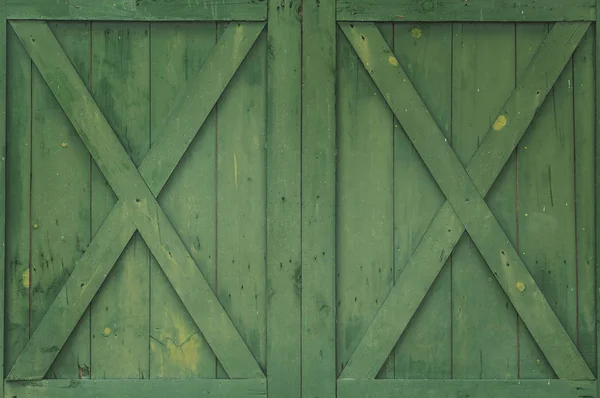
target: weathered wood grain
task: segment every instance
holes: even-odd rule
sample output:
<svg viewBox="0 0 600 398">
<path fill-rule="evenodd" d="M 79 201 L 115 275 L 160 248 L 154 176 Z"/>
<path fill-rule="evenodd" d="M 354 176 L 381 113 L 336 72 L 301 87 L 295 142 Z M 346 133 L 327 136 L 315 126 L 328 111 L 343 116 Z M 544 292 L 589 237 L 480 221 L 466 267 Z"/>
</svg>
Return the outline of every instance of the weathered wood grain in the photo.
<svg viewBox="0 0 600 398">
<path fill-rule="evenodd" d="M 394 174 L 393 115 L 349 43 L 339 30 L 337 50 L 337 154 L 336 250 L 337 256 L 336 282 L 337 296 L 337 372 L 340 374 L 388 293 L 394 281 L 393 251 L 393 192 Z M 378 27 L 390 46 L 393 40 L 392 28 L 390 24 Z M 394 377 L 394 361 L 392 357 L 380 376 Z"/>
<path fill-rule="evenodd" d="M 573 398 L 596 397 L 595 381 L 592 381 L 533 380 L 385 380 L 342 380 L 338 381 L 338 397 L 343 398 L 391 398 L 403 396 L 425 396 L 429 398 L 456 397 L 485 398 L 543 398 L 547 397 L 554 398 Z"/>
<path fill-rule="evenodd" d="M 36 328 L 90 242 L 90 155 L 39 72 L 34 68 L 32 79 L 32 150 L 31 215 L 34 228 L 32 232 L 31 287 L 32 331 Z M 66 378 L 89 377 L 90 363 L 90 312 L 86 311 L 47 375 L 52 378 Z M 73 23 L 52 23 L 51 28 L 65 52 L 83 80 L 90 83 L 90 24 L 81 22 Z"/>
<path fill-rule="evenodd" d="M 452 253 L 452 299 L 453 377 L 493 379 L 516 378 L 518 373 L 517 356 L 517 316 L 513 308 L 468 234 L 464 234 Z M 463 166 L 467 164 L 483 140 L 490 126 L 490 121 L 495 119 L 515 86 L 515 24 L 466 24 L 456 23 L 453 30 L 452 147 Z M 516 163 L 513 155 L 502 170 L 487 196 L 487 202 L 513 245 L 516 241 Z"/>
<path fill-rule="evenodd" d="M 558 0 L 541 0 L 533 2 L 516 2 L 512 0 L 493 0 L 471 1 L 437 0 L 337 0 L 337 20 L 352 21 L 426 21 L 434 22 L 447 21 L 481 22 L 564 21 L 594 21 L 596 17 L 595 12 L 595 5 L 593 0 L 574 0 L 567 2 L 562 2 Z"/>
<path fill-rule="evenodd" d="M 572 340 L 576 341 L 577 294 L 576 287 L 576 259 L 574 182 L 573 81 L 572 61 L 570 59 L 518 147 L 519 153 L 518 169 L 519 253 Z M 527 329 L 522 325 L 520 329 L 520 368 L 522 378 L 554 377 L 550 366 Z M 550 28 L 545 24 L 519 24 L 517 28 L 517 69 L 518 77 L 522 73 Z"/>
<path fill-rule="evenodd" d="M 154 141 L 151 149 L 139 169 L 152 193 L 157 196 L 190 144 L 193 138 L 211 112 L 225 88 L 246 56 L 265 24 L 256 22 L 248 22 L 242 23 L 234 22 L 229 24 L 217 43 L 211 51 L 210 55 L 193 79 L 177 96 L 174 102 L 173 111 L 155 134 L 158 138 Z M 220 71 L 215 76 L 214 70 Z"/>
<path fill-rule="evenodd" d="M 303 26 L 302 55 L 302 224 L 302 392 L 304 398 L 333 398 L 336 392 L 335 339 L 336 302 L 335 279 L 336 256 L 335 249 L 336 165 L 336 123 L 335 106 L 336 39 L 335 6 L 333 1 L 303 2 L 302 9 Z"/>
<path fill-rule="evenodd" d="M 408 138 L 401 125 L 394 117 L 394 256 L 396 280 L 403 277 L 404 269 L 445 198 Z M 435 24 L 394 23 L 394 54 L 421 95 L 448 140 L 451 140 L 451 82 L 452 38 L 452 25 L 447 23 Z M 447 261 L 405 331 L 400 337 L 395 348 L 395 378 L 451 378 L 451 286 L 449 261 Z"/>
<path fill-rule="evenodd" d="M 216 136 L 217 157 L 215 163 L 215 175 L 217 175 L 218 165 L 218 140 L 219 108 L 219 103 L 215 104 L 216 114 L 216 121 L 217 125 Z M 217 358 L 216 375 L 217 378 L 224 379 L 229 377 L 223 366 Z M 216 205 L 217 207 L 215 212 L 216 216 L 216 239 L 218 240 L 218 175 L 217 177 L 215 187 L 216 188 L 215 195 Z M 215 246 L 216 250 L 216 274 L 215 293 L 218 299 L 218 242 Z M 226 23 L 220 22 L 216 23 L 216 32 L 218 37 L 220 38 L 226 28 Z"/>
<path fill-rule="evenodd" d="M 0 360 L 0 374 L 4 376 L 5 362 L 5 314 L 5 293 L 6 279 L 5 275 L 6 247 L 6 175 L 7 177 L 6 168 L 7 164 L 6 157 L 6 135 L 7 119 L 6 115 L 7 109 L 6 101 L 7 97 L 7 37 L 6 6 L 4 2 L 0 6 L 0 72 L 0 96 L 3 100 L 3 105 L 0 105 L 0 201 L 0 214 L 2 214 L 2 221 L 0 221 L 0 262 L 3 266 L 0 272 L 0 292 L 3 296 L 0 300 L 0 320 L 2 327 L 0 333 L 0 352 L 3 356 Z M 0 395 L 4 395 L 4 387 L 0 387 Z"/>
<path fill-rule="evenodd" d="M 108 398 L 117 396 L 122 397 L 138 398 L 154 396 L 166 396 L 187 397 L 198 396 L 210 398 L 253 398 L 266 397 L 266 380 L 226 380 L 192 379 L 138 380 L 133 379 L 109 380 L 64 380 L 46 380 L 35 382 L 9 382 L 6 386 L 6 393 L 12 397 L 24 398 L 28 397 L 67 398 Z"/>
<path fill-rule="evenodd" d="M 268 390 L 270 395 L 285 398 L 301 398 L 301 263 L 301 74 L 301 0 L 286 0 L 286 7 L 281 7 L 281 0 L 269 0 L 269 17 L 267 30 L 268 50 L 267 79 L 267 144 L 266 165 L 267 191 L 266 195 L 267 237 L 266 245 L 267 255 L 266 285 L 267 295 L 267 338 Z"/>
<path fill-rule="evenodd" d="M 595 185 L 594 189 L 595 197 L 595 228 L 596 232 L 595 241 L 595 259 L 596 281 L 600 281 L 600 179 L 600 100 L 600 85 L 597 84 L 597 79 L 596 77 L 595 92 Z M 595 42 L 594 51 L 595 77 L 600 76 L 600 29 L 596 28 L 600 25 L 600 0 L 596 0 L 596 23 L 594 26 L 594 36 Z M 596 360 L 600 361 L 600 324 L 600 294 L 596 293 Z M 597 391 L 600 391 L 600 377 L 597 377 Z M 599 365 L 596 368 L 598 374 Z"/>
<path fill-rule="evenodd" d="M 149 281 L 150 253 L 140 234 L 136 232 L 91 304 L 92 378 L 149 378 L 149 310 L 150 288 Z M 134 164 L 138 167 L 150 148 L 149 60 L 150 48 L 148 23 L 98 22 L 92 26 L 92 96 Z M 94 165 L 92 172 L 92 230 L 96 231 L 117 201 L 111 186 L 99 168 Z"/>
<path fill-rule="evenodd" d="M 125 246 L 135 231 L 135 226 L 130 220 L 130 209 L 123 202 L 119 202 L 96 234 L 85 254 L 80 258 L 60 292 L 50 306 L 16 361 L 7 377 L 8 380 L 38 380 L 43 378 L 73 329 L 106 278 Z"/>
<path fill-rule="evenodd" d="M 266 0 L 204 0 L 200 1 L 178 0 L 116 0 L 108 1 L 80 0 L 57 0 L 53 1 L 35 0 L 24 2 L 17 0 L 7 0 L 7 11 L 8 19 L 75 20 L 106 20 L 110 21 L 123 20 L 179 20 L 204 21 L 221 20 L 225 21 L 236 20 L 266 20 Z"/>
<path fill-rule="evenodd" d="M 0 171 L 0 178 L 5 178 L 5 185 L 1 184 L 0 189 L 6 188 L 4 199 L 6 204 L 5 227 L 10 233 L 5 236 L 5 327 L 4 331 L 6 344 L 4 354 L 6 368 L 10 369 L 30 337 L 30 304 L 29 300 L 30 286 L 30 235 L 32 228 L 30 217 L 31 135 L 31 81 L 32 61 L 11 27 L 7 28 L 7 54 L 6 149 L 6 174 Z M 0 30 L 4 21 L 0 19 Z M 0 46 L 4 45 L 4 41 L 0 41 Z"/>
<path fill-rule="evenodd" d="M 100 168 L 118 196 L 137 208 L 133 215 L 135 223 L 186 307 L 202 331 L 230 376 L 241 378 L 246 377 L 264 377 L 262 372 L 225 312 L 171 224 L 160 207 L 123 147 L 79 78 L 45 23 L 33 22 L 12 22 L 22 41 Z M 51 363 L 45 362 L 39 364 L 38 372 Z M 43 47 L 51 56 L 44 57 Z M 80 98 L 77 103 L 69 100 L 75 97 Z M 68 315 L 80 317 L 76 312 Z M 66 338 L 63 334 L 59 339 Z"/>
<path fill-rule="evenodd" d="M 574 118 L 575 150 L 575 188 L 577 256 L 578 312 L 577 316 L 578 334 L 578 348 L 593 372 L 597 370 L 596 347 L 596 326 L 595 303 L 596 290 L 595 267 L 596 260 L 595 249 L 594 202 L 595 197 L 594 184 L 596 180 L 594 166 L 595 120 L 595 96 L 594 89 L 595 85 L 594 58 L 594 30 L 590 27 L 573 56 Z"/>
<path fill-rule="evenodd" d="M 189 252 L 213 289 L 215 288 L 216 217 L 215 187 L 216 137 L 215 111 L 208 116 L 160 195 L 159 202 L 181 238 Z M 157 262 L 153 258 L 151 268 L 151 305 L 150 378 L 214 378 L 216 359 L 206 340 L 181 302 Z M 208 61 L 208 57 L 216 42 L 215 23 L 151 23 L 151 93 L 152 141 L 154 146 L 160 134 L 166 134 L 160 129 L 171 112 L 176 110 L 180 104 L 172 102 L 181 91 L 185 91 L 201 67 Z M 217 70 L 213 69 L 211 73 L 217 75 Z"/>
<path fill-rule="evenodd" d="M 455 154 L 443 140 L 443 135 L 410 82 L 387 46 L 372 24 L 342 24 L 343 29 L 395 114 L 403 124 L 413 143 L 436 180 L 457 212 L 461 214 L 461 220 L 511 301 L 546 354 L 560 377 L 592 378 L 591 373 L 527 270 L 479 192 L 486 192 L 508 158 L 539 105 L 534 100 L 527 112 L 510 112 L 511 107 L 528 96 L 515 95 L 509 99 L 499 117 L 499 121 L 506 121 L 506 115 L 516 118 L 508 124 L 513 129 L 505 129 L 501 140 L 497 134 L 488 135 L 470 163 L 468 171 L 463 168 Z M 550 51 L 540 51 L 543 66 L 552 61 L 558 62 L 557 75 L 589 26 L 585 24 L 557 24 L 549 37 L 548 43 L 564 43 L 550 46 Z M 381 348 L 381 342 L 398 336 L 395 332 L 372 327 L 357 350 L 354 357 L 356 366 L 361 366 L 360 377 L 370 376 L 377 366 L 379 352 L 374 352 L 367 347 L 374 342 Z M 537 85 L 541 90 L 522 90 L 518 87 L 513 93 L 528 93 L 535 98 L 548 92 L 548 74 L 542 74 Z M 470 168 L 475 158 L 479 167 L 478 155 L 485 150 L 486 167 Z M 448 215 L 448 224 L 456 215 L 445 204 L 441 211 Z M 417 290 L 419 297 L 417 303 L 421 301 L 432 281 L 428 280 L 424 291 Z M 454 242 L 452 228 L 448 228 L 447 240 Z M 403 89 L 410 93 L 402 96 L 396 94 Z M 408 307 L 405 311 L 411 316 L 415 309 Z M 516 140 L 508 140 L 509 134 L 516 134 Z M 499 130 L 497 121 L 490 130 Z M 370 48 L 376 49 L 375 56 L 370 55 Z M 561 340 L 560 346 L 554 343 L 555 338 Z M 403 318 L 400 334 L 406 325 Z M 489 168 L 497 162 L 501 167 Z M 443 250 L 439 260 L 445 260 Z M 441 233 L 436 239 L 442 238 L 445 234 Z M 416 136 L 416 131 L 422 131 L 421 135 Z M 565 52 L 558 56 L 558 50 Z M 507 123 L 500 123 L 503 129 Z M 495 140 L 497 145 L 489 146 Z M 373 335 L 380 335 L 373 341 Z M 410 284 L 412 290 L 416 284 Z"/>
<path fill-rule="evenodd" d="M 206 120 L 161 194 L 159 202 L 183 240 L 190 253 L 213 289 L 215 288 L 216 234 L 215 164 L 216 132 L 214 110 Z M 151 279 L 152 283 L 151 378 L 174 377 L 194 377 L 211 378 L 215 376 L 216 359 L 210 347 L 180 301 L 158 264 L 153 259 Z M 164 132 L 159 130 L 171 112 L 176 111 L 181 104 L 173 103 L 179 93 L 184 92 L 201 67 L 213 65 L 206 59 L 216 43 L 215 23 L 188 24 L 184 23 L 156 23 L 151 26 L 152 58 L 152 95 L 153 143 Z M 214 68 L 210 73 L 217 74 Z"/>
<path fill-rule="evenodd" d="M 255 359 L 265 372 L 266 366 L 266 288 L 266 124 L 267 42 L 266 32 L 262 32 L 218 102 L 217 159 L 217 296 Z"/>
</svg>

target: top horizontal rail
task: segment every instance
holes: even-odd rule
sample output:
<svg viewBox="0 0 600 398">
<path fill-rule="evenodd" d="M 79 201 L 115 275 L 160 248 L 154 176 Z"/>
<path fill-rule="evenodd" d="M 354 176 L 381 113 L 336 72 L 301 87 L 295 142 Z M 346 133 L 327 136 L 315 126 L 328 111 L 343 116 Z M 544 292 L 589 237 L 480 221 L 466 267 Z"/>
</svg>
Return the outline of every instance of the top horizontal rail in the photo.
<svg viewBox="0 0 600 398">
<path fill-rule="evenodd" d="M 398 21 L 441 22 L 445 21 L 468 22 L 543 22 L 566 21 L 596 21 L 595 0 L 539 0 L 535 1 L 525 0 L 382 0 L 337 0 L 337 20 L 342 21 Z"/>
<path fill-rule="evenodd" d="M 7 20 L 118 20 L 137 21 L 241 21 L 265 21 L 267 16 L 267 0 L 109 0 L 6 0 L 7 4 Z"/>
</svg>

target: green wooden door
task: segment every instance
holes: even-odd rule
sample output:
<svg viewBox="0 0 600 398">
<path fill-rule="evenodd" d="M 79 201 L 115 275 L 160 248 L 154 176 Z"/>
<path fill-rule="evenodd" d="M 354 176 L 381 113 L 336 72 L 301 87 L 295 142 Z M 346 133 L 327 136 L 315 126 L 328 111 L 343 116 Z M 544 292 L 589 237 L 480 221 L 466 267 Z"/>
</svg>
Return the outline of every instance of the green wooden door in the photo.
<svg viewBox="0 0 600 398">
<path fill-rule="evenodd" d="M 598 164 L 595 1 L 540 0 L 530 3 L 464 0 L 230 0 L 0 1 L 0 95 L 7 96 L 0 109 L 0 203 L 6 206 L 2 219 L 3 305 L 3 397 L 274 397 L 279 398 L 390 397 L 597 397 Z"/>
<path fill-rule="evenodd" d="M 597 236 L 594 230 L 598 178 L 594 166 L 596 134 L 595 31 L 589 22 L 595 19 L 592 2 L 528 2 L 339 0 L 334 3 L 317 2 L 310 10 L 304 7 L 303 168 L 303 361 L 315 366 L 303 369 L 303 397 L 570 397 L 597 396 L 597 339 L 596 314 Z"/>
<path fill-rule="evenodd" d="M 2 4 L 9 20 L 4 27 L 7 58 L 6 191 L 6 262 L 5 397 L 180 396 L 265 397 L 267 361 L 273 368 L 270 391 L 300 391 L 300 334 L 298 268 L 299 229 L 281 233 L 300 210 L 295 178 L 299 178 L 300 123 L 292 115 L 298 115 L 300 40 L 300 21 L 297 8 L 274 9 L 267 29 L 265 1 L 203 3 L 138 1 L 101 2 L 37 2 Z M 283 47 L 288 38 L 296 40 L 297 57 L 293 57 L 293 44 Z M 266 334 L 285 336 L 285 341 L 272 336 L 268 348 Z"/>
</svg>

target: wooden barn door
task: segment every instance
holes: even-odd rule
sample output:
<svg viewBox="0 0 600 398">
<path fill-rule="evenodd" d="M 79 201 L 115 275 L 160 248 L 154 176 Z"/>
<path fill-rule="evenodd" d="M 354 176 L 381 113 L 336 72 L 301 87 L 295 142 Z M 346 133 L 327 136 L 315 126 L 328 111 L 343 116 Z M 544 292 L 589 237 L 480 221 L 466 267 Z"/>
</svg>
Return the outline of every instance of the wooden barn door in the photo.
<svg viewBox="0 0 600 398">
<path fill-rule="evenodd" d="M 336 5 L 322 2 L 304 10 L 303 165 L 303 359 L 317 365 L 303 369 L 304 397 L 462 397 L 568 397 L 597 396 L 595 187 L 597 179 L 594 168 L 596 127 L 593 12 L 581 4 L 554 6 L 545 1 L 521 7 L 482 1 L 430 1 L 338 0 Z"/>
<path fill-rule="evenodd" d="M 300 118 L 300 19 L 297 6 L 281 8 L 279 2 L 249 1 L 226 2 L 144 1 L 86 1 L 30 2 L 2 5 L 7 14 L 7 163 L 5 392 L 8 397 L 217 397 L 265 397 L 267 392 L 267 362 L 274 365 L 269 387 L 275 397 L 300 389 L 300 297 L 297 280 L 300 242 L 296 218 L 299 214 Z"/>
</svg>

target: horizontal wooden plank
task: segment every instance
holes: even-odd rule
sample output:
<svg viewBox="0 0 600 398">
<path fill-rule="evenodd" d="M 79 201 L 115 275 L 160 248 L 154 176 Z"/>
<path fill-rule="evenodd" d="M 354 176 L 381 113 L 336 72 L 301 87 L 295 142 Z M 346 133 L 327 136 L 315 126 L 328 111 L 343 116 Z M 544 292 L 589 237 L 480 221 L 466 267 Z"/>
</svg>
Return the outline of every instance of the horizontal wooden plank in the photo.
<svg viewBox="0 0 600 398">
<path fill-rule="evenodd" d="M 588 381 L 538 380 L 447 380 L 359 380 L 339 379 L 338 384 L 338 398 L 385 398 L 418 397 L 439 398 L 444 397 L 495 398 L 553 398 L 596 397 L 596 381 Z"/>
<path fill-rule="evenodd" d="M 25 1 L 17 0 L 7 0 L 7 13 L 8 19 L 72 20 L 146 20 L 150 21 L 185 20 L 221 21 L 238 20 L 250 21 L 255 20 L 266 20 L 267 10 L 266 0 L 203 0 L 199 1 L 179 0 L 114 0 L 108 1 L 86 0 L 29 0 Z"/>
<path fill-rule="evenodd" d="M 344 21 L 474 21 L 498 22 L 505 21 L 515 22 L 524 21 L 530 22 L 539 21 L 595 21 L 596 14 L 594 0 L 542 0 L 534 1 L 494 0 L 465 1 L 449 0 L 337 0 L 337 19 Z"/>
<path fill-rule="evenodd" d="M 32 382 L 5 382 L 6 396 L 22 398 L 29 397 L 60 398 L 105 398 L 122 397 L 134 398 L 151 397 L 208 397 L 221 398 L 266 397 L 266 381 L 258 379 L 240 380 L 216 379 L 154 379 L 150 380 L 130 379 L 83 380 L 78 379 L 57 379 Z"/>
</svg>

